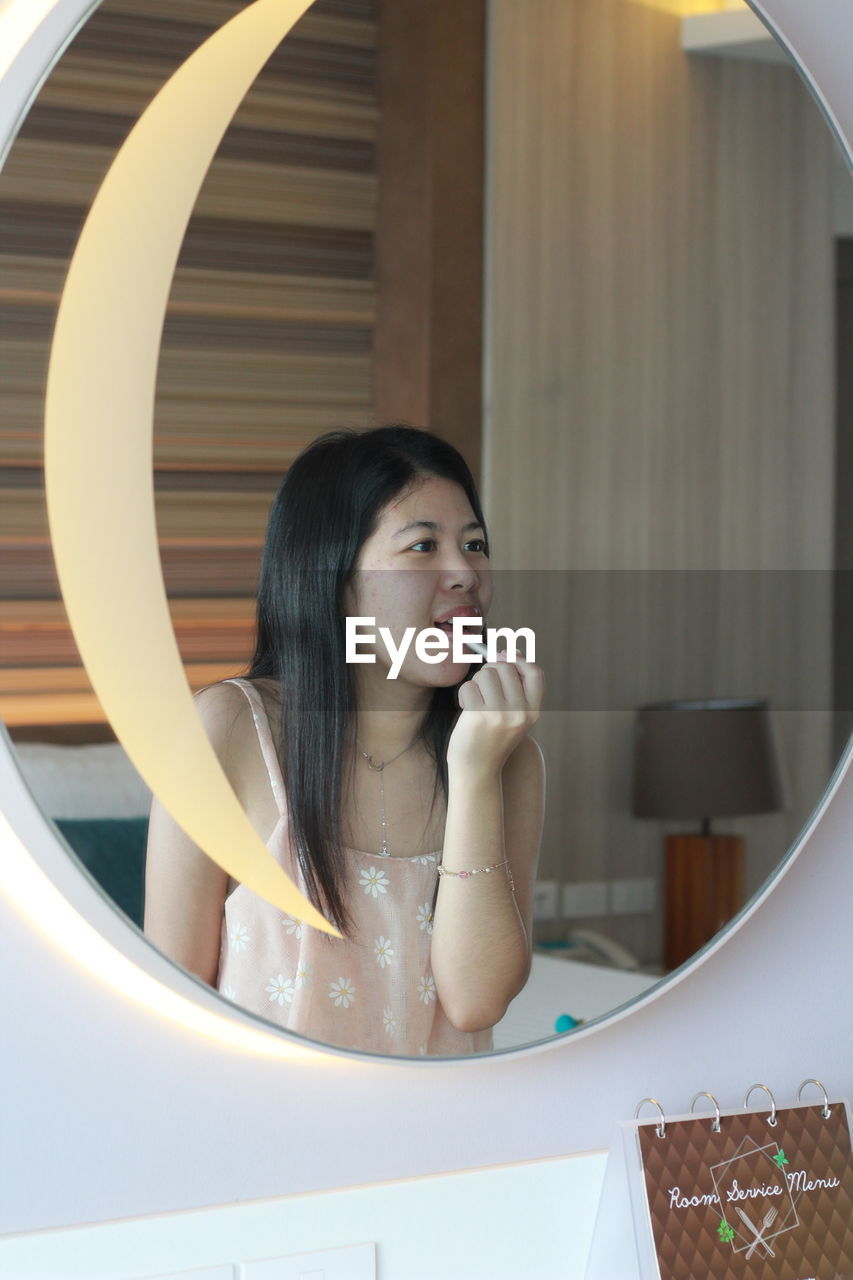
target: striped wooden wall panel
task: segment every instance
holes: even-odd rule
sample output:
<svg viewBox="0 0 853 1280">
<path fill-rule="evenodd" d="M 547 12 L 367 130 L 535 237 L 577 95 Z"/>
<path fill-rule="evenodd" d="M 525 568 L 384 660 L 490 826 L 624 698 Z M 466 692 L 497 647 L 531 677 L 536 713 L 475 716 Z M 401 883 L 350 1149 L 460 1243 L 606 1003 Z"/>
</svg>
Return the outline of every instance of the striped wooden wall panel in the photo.
<svg viewBox="0 0 853 1280">
<path fill-rule="evenodd" d="M 13 740 L 62 742 L 69 745 L 87 742 L 116 740 L 107 724 L 82 667 L 78 665 L 52 668 L 0 669 L 0 696 L 3 700 L 5 721 Z M 193 688 L 197 689 L 233 674 L 234 662 L 230 661 L 205 664 L 183 663 L 187 678 Z"/>
<path fill-rule="evenodd" d="M 261 222 L 272 236 L 279 225 L 311 226 L 321 232 L 326 229 L 370 232 L 374 194 L 372 179 L 359 174 L 307 170 L 284 162 L 239 160 L 222 157 L 214 161 L 200 193 L 195 214 L 210 237 L 217 232 L 238 237 L 247 211 L 246 191 L 250 189 L 252 222 Z M 18 140 L 4 172 L 3 186 L 6 199 L 25 208 L 35 205 L 48 213 L 55 207 L 61 211 L 87 204 L 106 173 L 112 151 L 106 152 L 109 142 L 97 147 L 63 141 L 45 141 L 28 138 Z M 89 117 L 83 112 L 80 128 L 89 128 Z M 55 130 L 61 134 L 69 124 L 65 113 L 63 129 Z"/>
<path fill-rule="evenodd" d="M 204 599 L 174 599 L 171 606 L 172 619 L 182 652 L 188 662 L 228 662 L 236 651 L 245 651 L 250 639 L 253 620 L 253 601 L 237 599 Z M 36 601 L 2 601 L 4 637 L 6 652 L 12 664 L 23 666 L 58 663 L 65 666 L 75 665 L 77 659 L 76 648 L 67 627 L 64 611 L 59 601 L 42 600 Z M 11 682 L 7 672 L 3 678 L 3 687 L 8 691 Z M 44 680 L 43 668 L 38 677 Z"/>
<path fill-rule="evenodd" d="M 546 713 L 538 728 L 551 775 L 541 874 L 561 881 L 659 877 L 662 825 L 634 820 L 629 812 L 633 705 L 666 698 L 770 694 L 776 706 L 794 794 L 788 813 L 719 824 L 747 834 L 750 892 L 770 873 L 810 813 L 830 775 L 831 593 L 792 590 L 780 609 L 774 601 L 773 571 L 818 575 L 832 566 L 833 444 L 831 136 L 794 69 L 720 58 L 689 58 L 681 51 L 677 7 L 633 0 L 491 0 L 484 494 L 496 564 L 528 572 L 510 574 L 502 620 L 516 627 L 536 615 L 545 644 Z M 693 573 L 743 571 L 743 605 L 731 589 L 725 607 L 651 585 L 650 571 Z M 659 955 L 659 918 L 607 915 L 589 925 L 609 932 L 650 962 Z M 588 572 L 598 588 L 567 597 L 571 574 Z M 634 614 L 624 608 L 633 574 L 638 595 Z M 559 698 L 564 675 L 581 696 Z"/>
<path fill-rule="evenodd" d="M 318 0 L 266 64 L 221 143 L 190 221 L 169 300 L 158 379 L 154 441 L 155 487 L 161 554 L 178 640 L 191 679 L 198 684 L 243 667 L 251 651 L 251 610 L 264 527 L 272 494 L 292 458 L 318 433 L 339 425 L 366 427 L 373 422 L 374 247 L 377 121 L 375 0 Z M 4 406 L 0 442 L 0 714 L 10 725 L 101 720 L 65 622 L 49 550 L 42 473 L 43 398 L 51 332 L 68 260 L 93 195 L 132 124 L 166 79 L 208 34 L 244 7 L 242 0 L 105 0 L 69 47 L 44 85 L 0 174 L 0 392 Z"/>
</svg>

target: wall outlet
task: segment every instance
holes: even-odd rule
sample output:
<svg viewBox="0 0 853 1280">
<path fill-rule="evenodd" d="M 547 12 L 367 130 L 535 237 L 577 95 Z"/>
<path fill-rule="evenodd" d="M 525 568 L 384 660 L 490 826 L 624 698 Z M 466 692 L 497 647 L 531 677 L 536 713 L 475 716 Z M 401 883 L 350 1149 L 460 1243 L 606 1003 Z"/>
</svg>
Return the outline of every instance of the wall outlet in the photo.
<svg viewBox="0 0 853 1280">
<path fill-rule="evenodd" d="M 533 921 L 551 920 L 560 916 L 560 906 L 559 885 L 556 880 L 541 880 L 536 883 L 534 888 L 533 911 Z"/>
<path fill-rule="evenodd" d="M 653 878 L 636 878 L 610 881 L 610 914 L 618 915 L 648 914 L 655 910 L 657 902 L 657 881 Z"/>
<path fill-rule="evenodd" d="M 564 917 L 574 919 L 602 917 L 608 915 L 608 887 L 605 881 L 594 881 L 563 884 L 562 889 L 562 913 Z"/>
</svg>

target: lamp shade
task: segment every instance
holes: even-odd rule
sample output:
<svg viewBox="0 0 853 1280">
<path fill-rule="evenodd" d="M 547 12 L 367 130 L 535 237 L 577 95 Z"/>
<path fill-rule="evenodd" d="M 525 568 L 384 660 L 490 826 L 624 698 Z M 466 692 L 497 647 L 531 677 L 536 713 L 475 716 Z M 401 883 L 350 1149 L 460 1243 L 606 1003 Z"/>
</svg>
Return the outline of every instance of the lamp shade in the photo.
<svg viewBox="0 0 853 1280">
<path fill-rule="evenodd" d="M 786 807 L 786 788 L 778 745 L 769 709 L 765 701 L 746 699 L 719 699 L 698 701 L 683 701 L 645 706 L 638 709 L 636 726 L 633 812 L 637 817 L 665 819 L 704 819 L 771 812 Z"/>
</svg>

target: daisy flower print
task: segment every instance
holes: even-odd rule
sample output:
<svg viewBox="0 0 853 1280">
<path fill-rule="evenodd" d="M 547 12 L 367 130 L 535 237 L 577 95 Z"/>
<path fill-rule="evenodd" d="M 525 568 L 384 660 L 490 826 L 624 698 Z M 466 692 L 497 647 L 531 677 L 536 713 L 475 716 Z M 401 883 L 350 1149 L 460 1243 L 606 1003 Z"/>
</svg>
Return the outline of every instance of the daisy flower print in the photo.
<svg viewBox="0 0 853 1280">
<path fill-rule="evenodd" d="M 245 950 L 250 940 L 250 935 L 246 926 L 240 923 L 235 923 L 230 930 L 229 940 L 232 950 L 237 952 Z"/>
<path fill-rule="evenodd" d="M 365 893 L 377 898 L 380 893 L 385 894 L 390 882 L 384 870 L 378 870 L 372 865 L 367 871 L 361 871 L 359 883 Z"/>
<path fill-rule="evenodd" d="M 281 1007 L 286 1003 L 292 1003 L 294 995 L 294 982 L 280 974 L 271 978 L 266 988 L 270 1001 L 278 1002 Z"/>
<path fill-rule="evenodd" d="M 428 902 L 418 907 L 416 916 L 420 930 L 431 934 L 433 930 L 433 913 L 430 905 Z"/>
<path fill-rule="evenodd" d="M 336 1006 L 346 1008 L 351 1004 L 355 1002 L 355 989 L 352 983 L 351 979 L 340 977 L 337 981 L 330 984 L 329 996 L 334 1002 Z"/>
<path fill-rule="evenodd" d="M 376 939 L 374 946 L 374 951 L 377 962 L 383 968 L 390 963 L 394 955 L 394 951 L 389 940 L 382 935 Z"/>
<path fill-rule="evenodd" d="M 419 981 L 417 990 L 419 998 L 423 1003 L 428 1004 L 436 999 L 436 989 L 434 980 L 431 975 L 424 975 Z"/>
</svg>

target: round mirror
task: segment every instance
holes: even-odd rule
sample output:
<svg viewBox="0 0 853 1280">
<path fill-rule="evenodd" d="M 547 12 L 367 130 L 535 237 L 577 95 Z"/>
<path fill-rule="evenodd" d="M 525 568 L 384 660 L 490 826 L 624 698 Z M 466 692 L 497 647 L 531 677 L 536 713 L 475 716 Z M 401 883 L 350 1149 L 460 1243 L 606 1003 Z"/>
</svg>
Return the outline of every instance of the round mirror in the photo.
<svg viewBox="0 0 853 1280">
<path fill-rule="evenodd" d="M 579 0 L 560 8 L 492 0 L 487 44 L 469 32 L 465 55 L 487 69 L 483 417 L 480 489 L 491 539 L 495 625 L 532 627 L 548 688 L 534 735 L 546 757 L 547 802 L 535 894 L 532 975 L 492 1032 L 498 1052 L 572 1031 L 633 999 L 696 954 L 773 873 L 820 798 L 849 731 L 851 611 L 842 587 L 851 547 L 849 393 L 832 351 L 851 340 L 853 209 L 849 177 L 809 91 L 755 18 L 749 57 L 722 57 L 712 35 L 693 34 L 694 52 L 682 51 L 680 6 L 636 0 Z M 195 688 L 244 672 L 253 647 L 254 598 L 267 509 L 282 474 L 311 439 L 334 426 L 373 426 L 380 351 L 373 341 L 386 286 L 375 236 L 382 108 L 378 76 L 412 41 L 370 0 L 317 0 L 261 73 L 223 141 L 187 231 L 169 305 L 157 390 L 154 460 L 163 569 L 189 681 Z M 140 926 L 148 797 L 100 714 L 74 649 L 51 566 L 40 469 L 43 393 L 52 326 L 68 260 L 95 190 L 134 121 L 170 74 L 219 25 L 245 6 L 236 0 L 103 0 L 58 61 L 28 114 L 0 178 L 3 272 L 3 523 L 0 546 L 1 710 L 32 788 L 85 867 Z M 268 1020 L 278 1024 L 282 1004 L 273 992 Z M 448 389 L 435 372 L 434 403 Z M 404 168 L 383 178 L 405 185 Z"/>
</svg>

